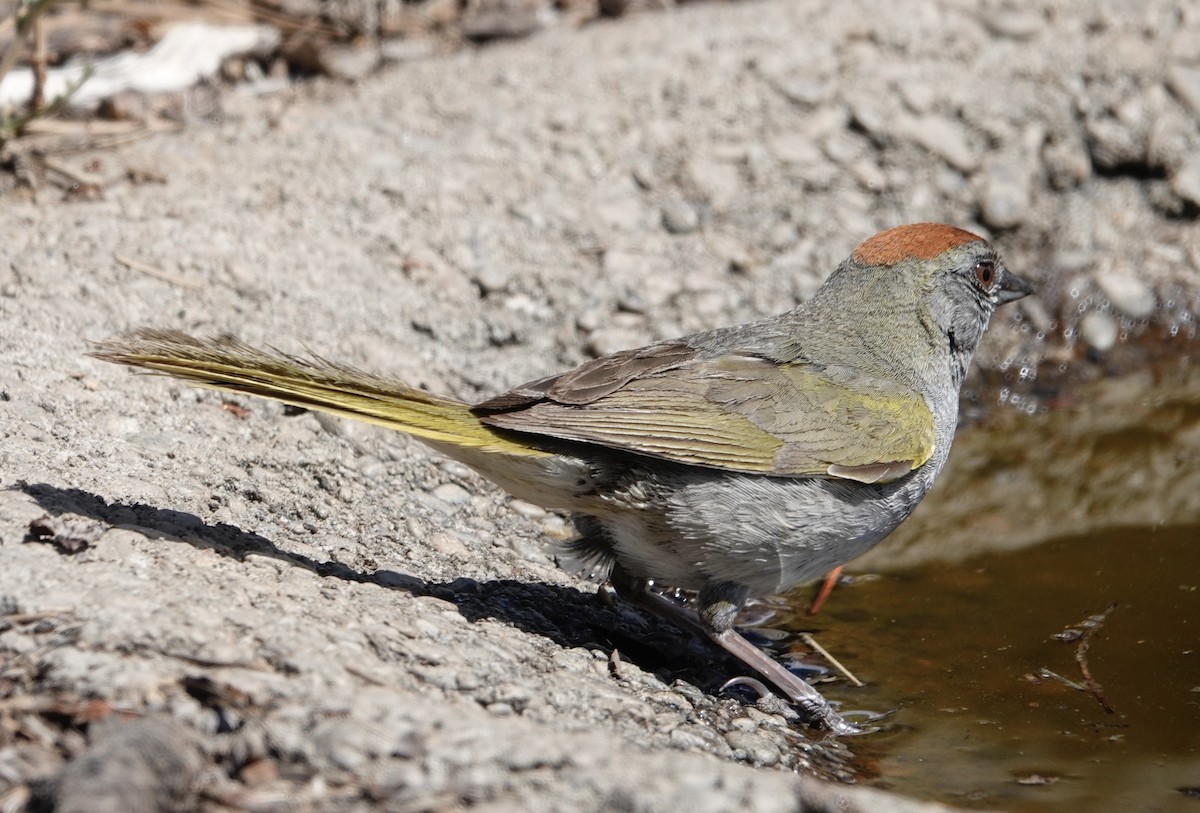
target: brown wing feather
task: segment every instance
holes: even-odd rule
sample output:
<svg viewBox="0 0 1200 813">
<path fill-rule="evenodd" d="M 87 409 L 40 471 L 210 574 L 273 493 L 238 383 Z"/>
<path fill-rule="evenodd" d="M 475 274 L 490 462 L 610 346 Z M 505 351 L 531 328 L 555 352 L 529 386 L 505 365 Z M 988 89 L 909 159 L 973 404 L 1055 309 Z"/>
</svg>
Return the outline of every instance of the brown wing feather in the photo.
<svg viewBox="0 0 1200 813">
<path fill-rule="evenodd" d="M 880 483 L 898 478 L 924 463 L 933 453 L 933 418 L 922 396 L 892 382 L 869 378 L 847 371 L 795 363 L 783 365 L 738 353 L 703 359 L 688 345 L 670 343 L 602 358 L 562 376 L 531 383 L 476 407 L 482 422 L 490 426 L 610 447 L 693 465 L 782 476 L 832 476 Z"/>
</svg>

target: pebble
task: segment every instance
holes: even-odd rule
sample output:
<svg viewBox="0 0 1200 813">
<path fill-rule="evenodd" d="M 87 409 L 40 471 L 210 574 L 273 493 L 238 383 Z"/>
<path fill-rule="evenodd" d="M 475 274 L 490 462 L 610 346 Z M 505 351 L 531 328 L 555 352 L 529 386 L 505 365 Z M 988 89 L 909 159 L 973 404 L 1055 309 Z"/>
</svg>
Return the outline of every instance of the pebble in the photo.
<svg viewBox="0 0 1200 813">
<path fill-rule="evenodd" d="M 1171 91 L 1196 119 L 1200 122 L 1200 68 L 1188 67 L 1181 65 L 1173 65 L 1167 69 L 1166 74 L 1167 86 Z"/>
<path fill-rule="evenodd" d="M 1061 139 L 1047 145 L 1042 152 L 1042 158 L 1048 179 L 1052 187 L 1060 190 L 1073 188 L 1088 180 L 1092 174 L 1093 168 L 1088 151 L 1081 139 Z"/>
<path fill-rule="evenodd" d="M 1031 202 L 1031 176 L 1026 162 L 1017 156 L 1003 156 L 988 162 L 984 170 L 980 207 L 984 222 L 993 228 L 1006 229 L 1021 225 L 1028 216 Z"/>
<path fill-rule="evenodd" d="M 648 344 L 649 338 L 644 332 L 635 329 L 620 327 L 603 327 L 594 331 L 588 336 L 587 345 L 588 351 L 596 356 L 603 356 L 621 350 L 639 347 Z"/>
<path fill-rule="evenodd" d="M 435 41 L 431 39 L 402 38 L 401 37 L 383 39 L 380 43 L 379 50 L 381 60 L 385 62 L 404 62 L 427 58 L 436 55 Z"/>
<path fill-rule="evenodd" d="M 360 769 L 370 760 L 389 753 L 393 738 L 385 729 L 369 722 L 347 717 L 339 717 L 325 720 L 317 725 L 312 733 L 312 743 L 318 763 L 349 771 Z"/>
<path fill-rule="evenodd" d="M 743 274 L 754 266 L 754 260 L 747 246 L 737 238 L 723 233 L 713 233 L 706 236 L 706 242 L 708 249 L 722 261 L 726 269 Z"/>
<path fill-rule="evenodd" d="M 320 427 L 327 433 L 336 437 L 349 437 L 356 431 L 353 422 L 325 412 L 315 411 L 313 413 L 314 418 Z"/>
<path fill-rule="evenodd" d="M 528 519 L 544 519 L 547 515 L 547 511 L 541 507 L 525 501 L 513 498 L 509 502 L 509 508 L 515 513 Z"/>
<path fill-rule="evenodd" d="M 969 144 L 965 130 L 960 123 L 938 115 L 925 116 L 904 116 L 899 118 L 896 123 L 897 132 L 932 153 L 940 157 L 953 167 L 962 172 L 970 172 L 978 166 L 979 157 Z"/>
<path fill-rule="evenodd" d="M 376 47 L 368 47 L 333 45 L 319 46 L 314 58 L 316 66 L 327 75 L 340 79 L 353 81 L 367 76 L 377 67 L 382 56 Z"/>
<path fill-rule="evenodd" d="M 807 106 L 817 105 L 826 100 L 831 94 L 831 88 L 828 83 L 801 75 L 796 77 L 785 79 L 776 83 L 776 89 L 790 101 L 798 105 Z"/>
<path fill-rule="evenodd" d="M 803 166 L 816 165 L 822 163 L 822 154 L 820 149 L 813 141 L 810 135 L 806 133 L 793 133 L 789 132 L 772 137 L 769 142 L 770 151 L 783 163 Z"/>
<path fill-rule="evenodd" d="M 672 730 L 669 737 L 670 743 L 673 747 L 683 750 L 705 750 L 708 745 L 708 741 L 703 737 L 698 734 L 698 729 L 693 728 L 691 729 L 681 727 Z"/>
<path fill-rule="evenodd" d="M 1082 339 L 1091 347 L 1098 352 L 1105 353 L 1115 345 L 1118 333 L 1118 326 L 1116 321 L 1110 314 L 1097 311 L 1091 311 L 1082 318 L 1079 327 L 1079 332 Z"/>
<path fill-rule="evenodd" d="M 723 210 L 730 206 L 740 193 L 741 181 L 736 165 L 705 158 L 693 158 L 689 164 L 688 173 L 691 180 L 715 210 Z"/>
<path fill-rule="evenodd" d="M 1171 190 L 1178 197 L 1195 205 L 1200 205 L 1200 157 L 1192 156 L 1180 167 L 1172 173 L 1170 181 Z"/>
<path fill-rule="evenodd" d="M 468 39 L 479 41 L 525 37 L 542 29 L 551 17 L 546 13 L 540 0 L 484 0 L 468 4 L 461 20 L 461 30 Z"/>
<path fill-rule="evenodd" d="M 151 813 L 159 810 L 194 809 L 198 804 L 195 794 L 195 787 L 205 762 L 191 732 L 172 718 L 157 715 L 126 721 L 113 716 L 93 724 L 89 733 L 91 741 L 87 750 L 65 766 L 50 788 L 54 798 L 50 808 L 69 813 L 77 811 L 124 811 L 128 813 Z"/>
<path fill-rule="evenodd" d="M 928 113 L 936 103 L 940 92 L 931 83 L 924 81 L 917 81 L 910 77 L 904 81 L 898 83 L 896 87 L 908 108 L 915 113 L 922 114 Z"/>
<path fill-rule="evenodd" d="M 673 234 L 689 234 L 695 232 L 700 227 L 700 216 L 696 209 L 686 201 L 680 198 L 676 198 L 667 202 L 662 208 L 662 222 L 667 231 Z"/>
<path fill-rule="evenodd" d="M 726 741 L 734 753 L 734 757 L 746 760 L 758 766 L 768 766 L 776 764 L 781 757 L 778 748 L 766 739 L 758 735 L 747 731 L 737 730 L 731 730 L 725 736 Z"/>
<path fill-rule="evenodd" d="M 508 288 L 511 278 L 510 272 L 505 268 L 495 263 L 485 262 L 471 272 L 470 277 L 484 293 L 489 294 L 503 292 Z"/>
<path fill-rule="evenodd" d="M 1134 319 L 1144 319 L 1152 314 L 1157 304 L 1155 295 L 1151 288 L 1135 276 L 1126 272 L 1114 270 L 1098 271 L 1094 276 L 1096 284 L 1114 307 L 1127 316 Z"/>
<path fill-rule="evenodd" d="M 442 531 L 430 535 L 426 541 L 429 548 L 445 555 L 466 557 L 470 555 L 470 550 L 456 534 Z"/>
<path fill-rule="evenodd" d="M 603 193 L 599 202 L 595 208 L 595 215 L 603 223 L 618 230 L 629 231 L 641 230 L 647 211 L 640 197 L 638 188 L 633 180 L 629 179 L 627 184 L 615 184 Z"/>
<path fill-rule="evenodd" d="M 780 221 L 771 228 L 766 237 L 766 246 L 775 251 L 782 251 L 793 245 L 799 237 L 795 224 L 785 221 Z"/>
<path fill-rule="evenodd" d="M 1040 32 L 1046 29 L 1046 20 L 1040 12 L 1034 9 L 1022 10 L 1007 6 L 1000 6 L 989 13 L 985 13 L 983 17 L 984 24 L 990 32 L 996 35 L 1019 41 L 1032 39 Z"/>
<path fill-rule="evenodd" d="M 466 503 L 471 497 L 470 492 L 461 486 L 455 483 L 444 483 L 433 489 L 432 495 L 438 499 L 450 505 L 460 505 Z"/>
<path fill-rule="evenodd" d="M 853 163 L 850 167 L 851 172 L 859 183 L 865 188 L 871 191 L 884 191 L 887 187 L 887 175 L 872 160 L 864 158 Z"/>
</svg>

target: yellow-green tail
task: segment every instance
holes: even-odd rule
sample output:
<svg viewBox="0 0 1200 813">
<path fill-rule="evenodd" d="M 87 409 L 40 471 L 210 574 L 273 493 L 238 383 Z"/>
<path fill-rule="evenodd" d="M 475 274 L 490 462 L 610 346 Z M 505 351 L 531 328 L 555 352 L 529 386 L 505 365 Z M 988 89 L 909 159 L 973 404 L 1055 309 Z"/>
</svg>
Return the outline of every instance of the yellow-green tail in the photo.
<svg viewBox="0 0 1200 813">
<path fill-rule="evenodd" d="M 141 368 L 175 377 L 202 387 L 270 398 L 296 406 L 327 412 L 392 428 L 429 441 L 482 451 L 524 456 L 542 456 L 549 453 L 532 448 L 481 424 L 465 403 L 410 387 L 402 382 L 379 377 L 320 359 L 308 360 L 277 352 L 267 352 L 250 346 L 230 336 L 202 340 L 177 331 L 143 329 L 130 336 L 114 338 L 98 343 L 91 355 L 102 360 Z"/>
</svg>

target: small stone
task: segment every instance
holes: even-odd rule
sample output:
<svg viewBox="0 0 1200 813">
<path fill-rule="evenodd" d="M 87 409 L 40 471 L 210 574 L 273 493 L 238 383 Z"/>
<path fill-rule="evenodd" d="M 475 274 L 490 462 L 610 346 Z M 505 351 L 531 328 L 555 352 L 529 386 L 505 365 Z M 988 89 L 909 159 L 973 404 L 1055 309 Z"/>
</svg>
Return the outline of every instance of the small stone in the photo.
<svg viewBox="0 0 1200 813">
<path fill-rule="evenodd" d="M 468 39 L 479 41 L 525 37 L 543 28 L 553 14 L 549 3 L 539 0 L 484 0 L 469 4 L 461 20 L 461 30 Z"/>
<path fill-rule="evenodd" d="M 676 728 L 671 731 L 669 739 L 671 746 L 683 750 L 702 750 L 706 748 L 707 742 L 694 731 L 683 728 Z"/>
<path fill-rule="evenodd" d="M 674 198 L 662 207 L 662 222 L 667 231 L 673 234 L 688 234 L 696 231 L 700 225 L 700 217 L 695 208 L 686 201 L 680 198 Z"/>
<path fill-rule="evenodd" d="M 850 165 L 850 171 L 863 187 L 871 191 L 884 191 L 887 186 L 887 176 L 875 163 L 868 159 L 862 159 Z"/>
<path fill-rule="evenodd" d="M 980 204 L 981 213 L 986 224 L 997 229 L 1013 228 L 1023 223 L 1028 215 L 1031 201 L 1031 178 L 1025 162 L 1014 155 L 989 161 L 985 168 Z"/>
<path fill-rule="evenodd" d="M 695 158 L 689 163 L 688 170 L 689 178 L 714 209 L 722 210 L 730 206 L 740 193 L 741 187 L 741 178 L 737 167 L 731 164 L 704 158 Z"/>
<path fill-rule="evenodd" d="M 1144 319 L 1152 314 L 1157 304 L 1155 295 L 1152 289 L 1139 279 L 1132 275 L 1121 271 L 1108 270 L 1094 274 L 1096 284 L 1116 309 L 1133 319 Z"/>
<path fill-rule="evenodd" d="M 628 231 L 641 230 L 647 211 L 632 180 L 630 180 L 628 189 L 615 189 L 604 195 L 597 205 L 595 212 L 600 221 L 615 229 Z"/>
<path fill-rule="evenodd" d="M 970 145 L 963 127 L 960 123 L 938 115 L 900 117 L 896 123 L 896 129 L 902 135 L 932 153 L 942 158 L 954 168 L 964 173 L 974 170 L 979 162 L 978 156 Z"/>
<path fill-rule="evenodd" d="M 876 99 L 862 99 L 852 102 L 851 118 L 853 123 L 869 134 L 874 141 L 881 144 L 889 143 L 894 135 L 891 125 L 891 120 L 888 112 L 878 106 Z"/>
<path fill-rule="evenodd" d="M 771 228 L 766 237 L 766 246 L 775 251 L 782 251 L 793 245 L 799 237 L 798 232 L 794 224 L 782 220 Z"/>
<path fill-rule="evenodd" d="M 1195 205 L 1200 205 L 1200 157 L 1192 156 L 1180 167 L 1173 172 L 1170 179 L 1170 186 L 1173 193 L 1180 198 Z"/>
<path fill-rule="evenodd" d="M 754 263 L 751 253 L 741 241 L 731 235 L 719 233 L 714 233 L 707 236 L 706 243 L 710 251 L 722 261 L 727 269 L 740 273 L 748 271 Z"/>
<path fill-rule="evenodd" d="M 1098 352 L 1105 353 L 1115 345 L 1118 333 L 1118 326 L 1116 320 L 1109 314 L 1096 311 L 1091 311 L 1084 316 L 1079 325 L 1079 332 L 1082 339 L 1091 347 Z"/>
<path fill-rule="evenodd" d="M 898 89 L 905 104 L 913 113 L 926 114 L 932 109 L 940 95 L 938 89 L 929 83 L 910 78 L 898 84 Z"/>
<path fill-rule="evenodd" d="M 121 121 L 145 121 L 149 113 L 146 94 L 126 89 L 104 99 L 100 103 L 96 113 L 101 117 L 110 120 Z"/>
<path fill-rule="evenodd" d="M 442 531 L 432 534 L 425 543 L 433 550 L 444 555 L 466 557 L 470 555 L 470 550 L 457 535 L 449 532 Z"/>
<path fill-rule="evenodd" d="M 798 105 L 807 106 L 817 105 L 826 100 L 830 94 L 830 87 L 828 83 L 802 75 L 782 80 L 776 84 L 776 89 L 790 101 Z"/>
<path fill-rule="evenodd" d="M 1069 139 L 1048 144 L 1043 150 L 1042 159 L 1049 182 L 1056 189 L 1062 190 L 1077 187 L 1091 177 L 1093 169 L 1088 150 L 1081 140 Z"/>
<path fill-rule="evenodd" d="M 822 154 L 820 148 L 813 141 L 812 137 L 806 133 L 800 132 L 787 132 L 770 139 L 768 145 L 771 151 L 779 161 L 788 164 L 803 166 L 819 164 L 822 160 Z"/>
<path fill-rule="evenodd" d="M 353 81 L 365 77 L 377 67 L 380 61 L 380 53 L 376 47 L 347 46 L 329 44 L 320 46 L 319 56 L 321 69 L 328 75 L 340 79 Z"/>
<path fill-rule="evenodd" d="M 382 726 L 349 717 L 337 717 L 323 721 L 316 726 L 312 734 L 312 742 L 315 758 L 318 763 L 348 771 L 360 769 L 371 760 L 390 753 L 393 738 Z"/>
<path fill-rule="evenodd" d="M 381 59 L 386 62 L 404 62 L 427 58 L 436 55 L 435 40 L 401 37 L 384 39 L 380 44 L 379 49 Z"/>
<path fill-rule="evenodd" d="M 1019 41 L 1031 39 L 1046 28 L 1046 22 L 1043 16 L 1035 10 L 1022 10 L 1010 7 L 1004 6 L 985 14 L 983 18 L 984 24 L 990 32 L 996 35 Z"/>
<path fill-rule="evenodd" d="M 433 489 L 432 494 L 437 498 L 451 505 L 458 505 L 466 503 L 470 498 L 470 493 L 463 487 L 455 483 L 444 483 Z"/>
<path fill-rule="evenodd" d="M 547 515 L 547 511 L 541 507 L 525 501 L 513 498 L 509 503 L 509 508 L 515 513 L 528 519 L 544 519 Z"/>
<path fill-rule="evenodd" d="M 1196 68 L 1179 65 L 1173 65 L 1167 69 L 1166 74 L 1167 85 L 1170 90 L 1196 119 L 1200 121 L 1200 68 Z"/>
<path fill-rule="evenodd" d="M 587 343 L 588 351 L 597 356 L 604 356 L 618 351 L 642 346 L 648 342 L 648 336 L 641 331 L 619 327 L 603 327 L 594 331 L 589 335 Z"/>
<path fill-rule="evenodd" d="M 470 277 L 486 295 L 505 291 L 509 284 L 511 276 L 507 269 L 497 264 L 488 262 L 481 265 L 470 273 Z"/>
<path fill-rule="evenodd" d="M 763 737 L 747 731 L 739 730 L 731 730 L 725 736 L 726 741 L 734 753 L 734 757 L 747 761 L 759 766 L 768 766 L 776 764 L 780 758 L 779 750 L 770 742 Z"/>
<path fill-rule="evenodd" d="M 91 741 L 87 750 L 64 767 L 55 784 L 53 809 L 73 813 L 85 811 L 125 811 L 139 813 L 161 810 L 184 810 L 196 807 L 195 786 L 205 761 L 190 731 L 172 718 L 157 715 L 129 721 L 120 720 L 115 715 L 99 722 L 89 733 Z"/>
<path fill-rule="evenodd" d="M 249 787 L 264 786 L 276 781 L 279 777 L 277 765 L 272 759 L 260 758 L 251 761 L 242 767 L 238 775 L 243 784 Z"/>
<path fill-rule="evenodd" d="M 326 412 L 317 411 L 312 413 L 319 426 L 327 433 L 335 437 L 350 437 L 354 432 L 353 424 L 349 421 Z"/>
</svg>

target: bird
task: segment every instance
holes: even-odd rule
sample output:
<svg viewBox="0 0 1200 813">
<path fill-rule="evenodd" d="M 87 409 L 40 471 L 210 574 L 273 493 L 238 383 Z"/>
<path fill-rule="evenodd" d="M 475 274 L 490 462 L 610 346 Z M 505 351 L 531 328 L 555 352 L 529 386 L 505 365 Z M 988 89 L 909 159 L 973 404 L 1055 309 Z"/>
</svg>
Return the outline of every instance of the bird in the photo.
<svg viewBox="0 0 1200 813">
<path fill-rule="evenodd" d="M 604 355 L 565 372 L 540 378 L 474 405 L 329 361 L 255 348 L 229 335 L 198 338 L 170 329 L 145 328 L 96 343 L 90 355 L 220 390 L 268 398 L 394 428 L 465 464 L 521 500 L 572 515 L 579 536 L 563 548 L 560 564 L 608 579 L 618 596 L 709 639 L 769 680 L 810 724 L 839 735 L 859 732 L 818 691 L 738 633 L 735 617 L 750 597 L 785 592 L 853 559 L 881 541 L 904 520 L 933 485 L 951 450 L 962 383 L 995 309 L 1032 293 L 1032 285 L 1010 270 L 987 239 L 940 222 L 895 226 L 861 242 L 808 300 L 779 315 Z M 649 586 L 696 591 L 692 607 L 682 606 Z"/>
</svg>

